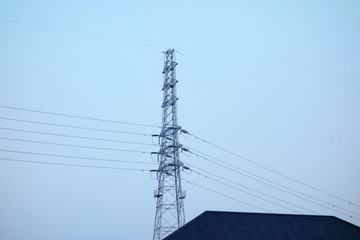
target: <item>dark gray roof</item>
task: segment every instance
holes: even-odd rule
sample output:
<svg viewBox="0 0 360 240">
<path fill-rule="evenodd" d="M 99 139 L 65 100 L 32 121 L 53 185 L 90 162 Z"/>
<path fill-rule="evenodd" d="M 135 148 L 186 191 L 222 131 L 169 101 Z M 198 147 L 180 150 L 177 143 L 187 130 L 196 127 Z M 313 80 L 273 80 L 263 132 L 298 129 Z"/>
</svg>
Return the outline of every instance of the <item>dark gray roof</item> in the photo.
<svg viewBox="0 0 360 240">
<path fill-rule="evenodd" d="M 308 215 L 275 214 L 255 213 L 226 212 L 206 211 L 164 239 L 165 240 L 239 240 L 243 239 L 250 240 L 328 240 L 360 240 L 360 227 L 357 226 L 332 216 Z"/>
</svg>

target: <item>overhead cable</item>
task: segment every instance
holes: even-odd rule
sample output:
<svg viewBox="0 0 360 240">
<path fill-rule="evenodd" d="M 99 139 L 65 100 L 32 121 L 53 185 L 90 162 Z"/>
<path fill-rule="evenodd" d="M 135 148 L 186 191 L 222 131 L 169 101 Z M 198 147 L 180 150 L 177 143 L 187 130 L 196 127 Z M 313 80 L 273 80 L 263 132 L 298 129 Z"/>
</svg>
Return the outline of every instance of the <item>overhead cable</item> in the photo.
<svg viewBox="0 0 360 240">
<path fill-rule="evenodd" d="M 316 198 L 302 192 L 296 190 L 292 188 L 287 187 L 284 185 L 280 184 L 268 179 L 262 177 L 237 167 L 215 158 L 214 159 L 223 163 L 227 165 L 225 165 L 221 164 L 209 158 L 205 157 L 193 152 L 189 151 L 192 155 L 211 162 L 222 167 L 239 174 L 254 180 L 268 186 L 283 192 L 301 199 L 314 204 L 322 207 L 336 212 L 349 217 L 353 219 L 353 216 L 335 209 L 333 208 L 338 208 L 348 212 L 360 215 L 359 213 L 343 208 L 337 205 L 326 202 L 318 198 Z M 313 201 L 307 198 L 310 198 L 318 201 L 330 206 L 331 207 L 328 207 Z M 268 183 L 267 182 L 273 183 L 274 184 L 279 186 L 283 188 L 280 188 Z M 253 176 L 250 176 L 243 172 L 245 172 L 249 174 Z M 289 190 L 293 192 L 288 191 L 283 189 L 284 188 Z M 306 198 L 299 195 L 301 195 L 308 197 Z M 188 147 L 186 147 L 190 149 L 192 148 Z M 298 194 L 291 193 L 294 192 Z M 265 180 L 266 182 L 265 183 L 263 180 Z M 264 179 L 260 180 L 258 179 Z M 227 167 L 230 166 L 232 167 Z M 254 176 L 256 177 L 251 177 Z"/>
<path fill-rule="evenodd" d="M 122 124 L 139 126 L 146 127 L 161 128 L 158 126 L 154 125 L 137 123 L 121 121 L 105 119 L 100 118 L 88 117 L 76 115 L 67 114 L 51 112 L 25 108 L 14 107 L 10 106 L 0 105 L 0 108 L 3 108 L 15 110 L 32 112 L 36 113 L 52 115 L 66 117 L 81 119 L 98 121 L 112 123 Z"/>
<path fill-rule="evenodd" d="M 276 200 L 284 203 L 301 209 L 315 214 L 320 214 L 316 212 L 302 207 L 298 205 L 290 203 L 290 202 L 284 200 L 270 195 L 244 185 L 229 179 L 213 173 L 205 170 L 201 168 L 195 166 L 191 164 L 192 165 L 188 164 L 186 165 L 190 166 L 190 171 L 207 178 L 209 178 L 208 176 L 197 171 L 194 171 L 193 168 L 197 169 L 201 171 L 216 177 L 231 183 L 242 187 L 255 192 L 262 195 Z M 301 213 L 292 209 L 288 209 L 295 212 L 299 213 Z"/>
<path fill-rule="evenodd" d="M 149 172 L 151 171 L 146 169 L 128 168 L 112 167 L 102 166 L 84 165 L 77 164 L 73 164 L 49 162 L 35 161 L 29 160 L 25 160 L 6 158 L 0 158 L 0 161 L 8 161 L 13 162 L 30 163 L 38 164 L 55 165 L 59 166 L 76 167 L 89 168 L 106 169 L 119 170 L 134 171 L 138 171 L 145 172 L 149 171 Z"/>
<path fill-rule="evenodd" d="M 126 141 L 117 140 L 109 139 L 97 138 L 80 136 L 70 135 L 53 133 L 37 131 L 23 130 L 25 129 L 10 128 L 0 127 L 0 129 L 5 130 L 21 132 L 46 135 L 64 137 L 73 138 L 91 140 L 102 141 L 109 142 L 124 143 L 128 144 L 143 145 L 153 146 L 155 144 L 145 143 L 136 142 Z"/>
<path fill-rule="evenodd" d="M 77 126 L 73 125 L 57 124 L 53 123 L 36 121 L 20 119 L 10 118 L 4 117 L 0 117 L 0 119 L 12 121 L 29 123 L 36 124 L 47 125 L 52 126 L 69 128 L 87 130 L 96 131 L 113 133 L 124 134 L 134 135 L 145 136 L 152 136 L 152 134 L 135 132 L 121 131 L 105 129 L 94 128 Z"/>
<path fill-rule="evenodd" d="M 360 204 L 358 204 L 335 195 L 324 191 L 318 188 L 311 186 L 310 185 L 295 179 L 263 165 L 251 160 L 231 151 L 217 145 L 197 136 L 193 135 L 193 134 L 188 132 L 187 134 L 207 144 L 223 151 L 229 154 L 246 161 L 252 164 L 271 172 L 294 182 L 317 191 L 334 198 L 342 201 L 350 205 L 354 205 L 355 206 L 360 207 Z"/>
<path fill-rule="evenodd" d="M 263 101 L 264 101 L 275 107 L 283 112 L 278 111 L 272 107 L 261 102 L 241 92 L 236 89 L 229 86 L 215 77 L 211 76 L 188 64 L 184 62 L 183 63 L 188 66 L 207 77 L 217 82 L 230 90 L 234 91 L 240 95 L 255 103 L 260 105 L 265 108 L 280 116 L 313 133 L 332 142 L 338 144 L 334 140 L 344 141 L 351 145 L 360 149 L 360 145 L 341 136 L 337 134 L 310 120 L 299 114 L 289 110 L 281 105 L 274 102 L 252 90 L 246 87 L 238 82 L 231 79 L 209 67 L 199 61 L 192 58 L 186 55 L 181 52 L 177 51 L 179 55 L 190 60 L 203 68 L 229 82 L 241 88 L 255 96 Z M 292 116 L 298 119 L 311 125 L 315 128 L 323 132 L 317 131 L 302 124 L 287 116 Z M 326 134 L 333 137 L 328 137 L 322 133 L 328 133 Z M 343 145 L 339 144 L 337 145 L 344 147 Z M 283 114 L 286 113 L 287 115 Z"/>
<path fill-rule="evenodd" d="M 167 49 L 164 47 L 142 42 L 138 42 L 112 36 L 85 31 L 73 28 L 66 27 L 32 20 L 18 17 L 0 13 L 0 20 L 10 23 L 22 26 L 34 28 L 39 29 L 45 31 L 49 31 L 61 34 L 69 35 L 69 36 L 82 38 L 90 40 L 103 42 L 115 45 L 118 45 L 131 48 L 158 53 L 161 53 L 161 49 Z"/>
<path fill-rule="evenodd" d="M 208 188 L 198 184 L 185 179 L 181 179 L 184 181 L 188 183 L 203 189 L 211 192 L 216 194 L 227 198 L 241 203 L 258 209 L 266 212 L 271 213 L 271 212 L 265 209 L 260 207 L 246 202 L 233 197 L 227 195 L 214 190 L 210 188 Z"/>
<path fill-rule="evenodd" d="M 117 151 L 124 152 L 136 153 L 149 154 L 147 153 L 151 154 L 151 152 L 145 151 L 131 150 L 125 149 L 109 148 L 90 146 L 76 145 L 70 144 L 56 143 L 52 142 L 38 141 L 29 140 L 25 139 L 9 138 L 4 137 L 0 137 L 0 139 L 13 141 L 17 141 L 33 143 L 42 144 L 52 145 L 70 147 L 83 148 L 99 150 Z"/>
<path fill-rule="evenodd" d="M 47 153 L 34 152 L 24 151 L 15 150 L 5 149 L 0 149 L 0 151 L 4 152 L 15 153 L 33 155 L 43 156 L 52 157 L 57 157 L 71 159 L 91 160 L 97 161 L 114 162 L 124 163 L 137 164 L 157 165 L 156 163 L 150 162 L 133 161 L 127 160 L 110 159 L 104 158 L 85 157 L 83 156 L 66 155 Z"/>
<path fill-rule="evenodd" d="M 196 173 L 196 174 L 201 176 L 207 179 L 209 179 L 213 181 L 236 190 L 254 197 L 270 203 L 272 204 L 280 207 L 291 211 L 297 213 L 301 214 L 302 213 L 298 211 L 287 207 L 285 206 L 272 201 L 264 198 L 257 195 L 241 189 L 226 183 L 222 181 L 216 179 L 207 175 L 201 173 L 197 171 L 195 171 L 191 169 L 188 169 L 192 172 Z"/>
</svg>

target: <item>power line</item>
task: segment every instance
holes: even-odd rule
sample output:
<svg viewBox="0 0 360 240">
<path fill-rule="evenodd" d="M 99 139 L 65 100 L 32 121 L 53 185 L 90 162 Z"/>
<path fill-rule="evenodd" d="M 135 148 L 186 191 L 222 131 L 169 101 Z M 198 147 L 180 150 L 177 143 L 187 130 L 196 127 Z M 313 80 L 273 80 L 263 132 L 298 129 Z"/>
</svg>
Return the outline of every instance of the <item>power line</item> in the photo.
<svg viewBox="0 0 360 240">
<path fill-rule="evenodd" d="M 44 162 L 40 161 L 24 160 L 15 159 L 5 158 L 0 158 L 0 161 L 9 161 L 13 162 L 30 163 L 40 164 L 53 165 L 61 166 L 76 167 L 88 168 L 107 169 L 118 170 L 135 171 L 139 171 L 143 172 L 148 171 L 150 172 L 150 170 L 145 169 L 127 168 L 112 167 L 100 166 L 85 165 L 75 164 L 58 163 L 52 162 Z"/>
<path fill-rule="evenodd" d="M 228 163 L 217 158 L 211 156 L 189 147 L 186 148 L 188 148 L 199 153 L 209 157 L 209 158 L 202 156 L 191 151 L 189 151 L 189 152 L 197 157 L 198 157 L 216 164 L 222 167 L 247 177 L 264 184 L 271 187 L 302 199 L 317 205 L 324 207 L 324 206 L 295 194 L 291 193 L 287 191 L 266 183 L 262 181 L 247 175 L 243 173 L 244 172 L 258 178 L 279 186 L 283 188 L 287 189 L 296 193 L 307 197 L 313 199 L 322 203 L 330 206 L 334 208 L 338 208 L 345 211 L 358 215 L 360 215 L 359 213 L 352 211 L 334 204 L 327 202 L 304 193 L 291 188 L 284 185 L 260 176 L 252 173 L 250 172 Z M 211 160 L 211 159 L 208 158 L 216 159 L 215 160 L 220 162 L 231 167 L 231 168 L 228 167 Z M 341 213 L 345 215 L 347 215 L 345 213 L 334 210 L 332 210 Z M 243 172 L 241 172 L 237 171 L 238 169 Z M 325 208 L 330 209 L 332 208 L 325 207 Z M 232 169 L 234 168 L 237 169 L 237 170 Z"/>
<path fill-rule="evenodd" d="M 86 137 L 82 136 L 69 135 L 52 133 L 47 132 L 33 131 L 21 129 L 11 128 L 0 127 L 0 129 L 5 130 L 13 131 L 30 133 L 37 134 L 48 135 L 53 136 L 57 136 L 64 137 L 82 139 L 93 140 L 109 142 L 123 143 L 130 144 L 141 145 L 145 145 L 152 146 L 156 144 L 144 143 L 134 142 L 128 141 L 114 140 L 99 138 Z"/>
<path fill-rule="evenodd" d="M 262 192 L 239 183 L 231 180 L 229 179 L 202 169 L 190 164 L 187 163 L 185 164 L 191 167 L 189 170 L 199 175 L 201 175 L 204 177 L 209 178 L 208 176 L 199 172 L 193 170 L 192 168 L 198 169 L 199 170 L 216 177 L 231 183 L 242 187 L 248 189 L 257 193 L 265 196 L 276 200 L 293 206 L 304 210 L 315 214 L 320 214 L 318 213 L 313 211 L 302 207 L 291 203 L 287 201 L 285 201 L 281 199 Z M 288 209 L 299 213 L 301 213 L 300 212 L 290 209 Z"/>
<path fill-rule="evenodd" d="M 329 196 L 337 199 L 347 203 L 347 204 L 352 205 L 359 207 L 360 207 L 360 205 L 352 202 L 345 199 L 326 192 L 322 190 L 300 181 L 286 175 L 274 170 L 267 167 L 249 159 L 242 156 L 224 148 L 217 145 L 206 140 L 196 136 L 188 132 L 187 133 L 187 134 L 207 144 L 223 151 L 229 154 L 246 161 L 252 164 L 283 177 L 294 182 L 317 191 Z"/>
<path fill-rule="evenodd" d="M 337 134 L 310 120 L 299 114 L 289 110 L 281 105 L 274 102 L 252 90 L 218 72 L 202 63 L 178 51 L 179 55 L 180 55 L 188 59 L 218 76 L 252 94 L 258 98 L 274 106 L 283 112 L 280 112 L 269 106 L 241 92 L 236 89 L 229 86 L 223 83 L 224 82 L 219 80 L 215 77 L 211 76 L 188 64 L 184 62 L 183 63 L 193 69 L 207 77 L 217 82 L 230 90 L 234 91 L 240 95 L 255 103 L 260 105 L 265 108 L 266 108 L 274 113 L 279 115 L 301 127 L 308 130 L 313 133 L 319 136 L 328 140 L 333 143 L 335 143 L 340 146 L 344 147 L 344 146 L 334 141 L 334 139 L 322 134 L 326 133 L 331 136 L 338 140 L 343 140 L 348 143 L 355 147 L 360 148 L 360 145 L 349 140 Z M 311 125 L 317 129 L 322 131 L 324 133 L 321 133 L 298 122 L 288 116 L 290 116 L 292 116 L 305 122 Z M 287 112 L 287 116 L 282 114 Z"/>
<path fill-rule="evenodd" d="M 151 152 L 144 151 L 130 150 L 126 149 L 108 148 L 99 147 L 89 146 L 77 145 L 69 144 L 57 143 L 51 142 L 37 141 L 21 139 L 11 138 L 0 137 L 0 139 L 13 141 L 17 141 L 33 143 L 42 144 L 52 145 L 70 147 L 83 148 L 99 150 L 118 151 L 123 152 L 138 153 L 147 154 L 151 154 Z"/>
<path fill-rule="evenodd" d="M 0 16 L 4 17 L 11 18 L 23 21 L 27 21 L 33 23 L 41 25 L 44 25 L 57 28 L 60 28 L 71 31 L 78 32 L 90 35 L 98 36 L 106 38 L 109 38 L 120 41 L 127 42 L 134 44 L 148 46 L 148 47 L 152 47 L 160 49 L 166 49 L 167 47 L 157 45 L 153 44 L 135 41 L 133 41 L 126 39 L 101 34 L 95 33 L 90 32 L 72 28 L 61 26 L 56 25 L 28 19 L 18 17 L 14 16 L 11 16 L 7 14 L 0 13 Z"/>
<path fill-rule="evenodd" d="M 192 154 L 200 158 L 211 162 L 217 165 L 234 172 L 254 180 L 268 186 L 283 192 L 301 199 L 314 204 L 341 214 L 347 216 L 351 218 L 356 218 L 351 215 L 346 214 L 346 213 L 334 209 L 335 207 L 343 210 L 349 212 L 359 215 L 360 215 L 360 214 L 344 208 L 338 206 L 324 201 L 320 199 L 316 198 L 304 193 L 285 186 L 285 185 L 280 184 L 252 173 L 220 160 L 211 156 L 207 155 L 208 156 L 227 165 L 231 166 L 232 167 L 228 167 L 210 159 L 206 157 L 200 155 L 191 151 L 188 151 Z M 323 205 L 303 197 L 298 195 L 296 195 L 299 194 L 318 201 L 328 205 L 332 207 L 332 208 Z M 295 194 L 286 190 L 282 189 L 283 188 L 288 189 L 289 190 L 298 193 L 296 194 Z M 272 183 L 281 187 L 281 188 L 275 186 L 268 183 L 267 182 L 268 182 Z M 252 177 L 248 175 L 247 176 L 247 174 L 251 175 L 257 177 L 257 178 Z M 189 149 L 191 149 L 192 148 L 185 146 Z M 244 172 L 248 173 L 246 174 L 243 173 L 243 172 Z M 265 182 L 261 180 L 265 180 L 266 182 Z M 239 170 L 234 170 L 237 169 Z"/>
<path fill-rule="evenodd" d="M 221 196 L 228 198 L 241 203 L 258 209 L 266 212 L 271 213 L 271 212 L 265 209 L 249 203 L 243 201 L 236 198 L 234 198 L 225 194 L 219 192 L 209 188 L 203 186 L 198 184 L 185 179 L 181 179 L 184 181 L 188 183 L 203 189 L 214 193 Z"/>
<path fill-rule="evenodd" d="M 137 123 L 120 121 L 114 120 L 105 119 L 89 117 L 82 116 L 76 115 L 67 114 L 59 113 L 44 111 L 37 110 L 33 109 L 21 108 L 9 106 L 0 105 L 0 108 L 3 108 L 15 110 L 25 111 L 37 113 L 52 115 L 66 117 L 81 119 L 98 121 L 105 122 L 121 124 L 132 125 L 146 127 L 160 128 L 159 126 L 146 124 Z"/>
<path fill-rule="evenodd" d="M 183 64 L 189 66 L 189 67 L 194 69 L 202 74 L 206 76 L 210 79 L 212 79 L 218 82 L 226 88 L 237 93 L 238 94 L 251 101 L 262 106 L 275 114 L 279 115 L 298 126 L 303 128 L 316 135 L 328 141 L 344 148 L 348 150 L 353 151 L 353 150 L 346 147 L 338 142 L 333 141 L 333 139 L 318 131 L 316 131 L 309 127 L 285 115 L 283 115 L 278 111 L 274 109 L 269 107 L 263 103 L 249 96 L 244 94 L 236 89 L 233 88 L 213 77 L 208 75 L 205 73 L 195 68 L 194 67 L 183 62 Z"/>
<path fill-rule="evenodd" d="M 112 162 L 128 163 L 135 164 L 141 164 L 156 165 L 156 163 L 147 162 L 135 161 L 118 160 L 114 159 L 98 158 L 91 157 L 87 157 L 68 155 L 64 155 L 47 153 L 33 152 L 23 151 L 4 149 L 0 149 L 0 151 L 5 152 L 16 153 L 32 155 L 44 156 L 53 157 L 65 158 L 72 159 L 91 160 L 99 161 Z"/>
<path fill-rule="evenodd" d="M 72 28 L 55 25 L 41 22 L 27 19 L 8 15 L 0 13 L 0 20 L 10 23 L 33 28 L 39 29 L 41 30 L 54 32 L 71 36 L 76 37 L 113 44 L 141 50 L 149 51 L 158 53 L 162 52 L 154 49 L 166 49 L 165 47 L 157 46 L 157 45 L 140 42 L 132 41 L 112 36 L 103 35 L 103 34 L 94 33 Z"/>
<path fill-rule="evenodd" d="M 61 30 L 48 28 L 44 28 L 44 27 L 31 24 L 27 23 L 23 23 L 15 20 L 5 19 L 1 19 L 0 17 L 0 21 L 7 22 L 9 23 L 27 27 L 38 29 L 45 31 L 48 31 L 66 35 L 74 37 L 77 37 L 85 39 L 104 43 L 131 48 L 146 51 L 148 51 L 160 54 L 161 52 L 162 51 L 153 50 L 153 49 L 135 46 L 125 44 L 115 40 L 110 40 L 98 38 L 96 38 L 84 35 L 77 33 L 65 32 L 67 31 Z"/>
<path fill-rule="evenodd" d="M 228 187 L 232 188 L 236 190 L 244 193 L 254 197 L 270 203 L 283 208 L 291 211 L 297 213 L 301 214 L 301 212 L 295 210 L 282 205 L 266 199 L 257 195 L 246 191 L 233 186 L 224 182 L 218 180 L 209 176 L 193 170 L 192 169 L 188 169 L 191 171 L 203 177 L 211 180 L 221 184 Z"/>
<path fill-rule="evenodd" d="M 20 119 L 10 118 L 4 117 L 0 117 L 0 119 L 6 120 L 19 122 L 23 122 L 35 124 L 47 125 L 52 126 L 69 128 L 87 130 L 96 131 L 113 133 L 124 134 L 134 135 L 145 136 L 152 136 L 152 134 L 142 133 L 135 132 L 121 131 L 105 129 L 93 128 L 77 126 L 72 125 L 58 124 L 53 123 L 36 121 Z"/>
</svg>

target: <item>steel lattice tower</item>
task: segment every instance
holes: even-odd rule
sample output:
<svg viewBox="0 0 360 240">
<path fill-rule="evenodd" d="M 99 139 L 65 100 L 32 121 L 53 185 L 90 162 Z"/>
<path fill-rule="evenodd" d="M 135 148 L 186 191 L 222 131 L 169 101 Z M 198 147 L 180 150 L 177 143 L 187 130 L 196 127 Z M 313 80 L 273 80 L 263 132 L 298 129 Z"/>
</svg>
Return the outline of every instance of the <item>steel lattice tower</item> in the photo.
<svg viewBox="0 0 360 240">
<path fill-rule="evenodd" d="M 179 144 L 178 136 L 181 128 L 177 122 L 177 107 L 176 82 L 177 84 L 176 74 L 175 49 L 170 49 L 164 52 L 164 68 L 162 73 L 164 74 L 163 95 L 162 128 L 159 137 L 160 149 L 158 153 L 159 167 L 157 173 L 158 187 L 153 194 L 156 199 L 156 209 L 153 240 L 160 240 L 162 239 L 180 227 L 185 224 L 184 205 L 185 192 L 182 192 L 180 171 L 183 164 L 179 158 L 179 152 L 181 148 L 181 144 Z"/>
</svg>

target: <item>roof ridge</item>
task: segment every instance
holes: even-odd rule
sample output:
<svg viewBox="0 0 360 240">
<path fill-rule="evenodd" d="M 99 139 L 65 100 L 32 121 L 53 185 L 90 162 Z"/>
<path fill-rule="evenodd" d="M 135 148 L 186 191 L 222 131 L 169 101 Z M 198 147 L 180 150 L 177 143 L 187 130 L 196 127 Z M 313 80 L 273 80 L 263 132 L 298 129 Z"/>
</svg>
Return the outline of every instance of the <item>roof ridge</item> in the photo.
<svg viewBox="0 0 360 240">
<path fill-rule="evenodd" d="M 221 213 L 238 214 L 245 214 L 268 215 L 274 215 L 295 216 L 300 216 L 317 217 L 334 217 L 336 216 L 328 215 L 324 215 L 306 214 L 302 214 L 278 213 L 272 213 L 254 212 L 244 212 L 226 211 L 208 210 L 207 209 L 204 213 L 206 212 L 211 213 Z"/>
</svg>

